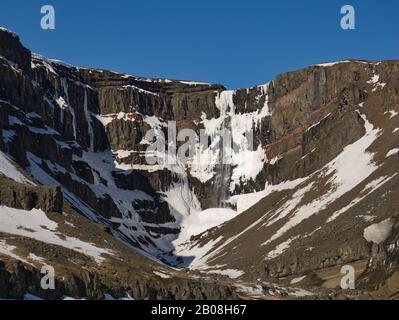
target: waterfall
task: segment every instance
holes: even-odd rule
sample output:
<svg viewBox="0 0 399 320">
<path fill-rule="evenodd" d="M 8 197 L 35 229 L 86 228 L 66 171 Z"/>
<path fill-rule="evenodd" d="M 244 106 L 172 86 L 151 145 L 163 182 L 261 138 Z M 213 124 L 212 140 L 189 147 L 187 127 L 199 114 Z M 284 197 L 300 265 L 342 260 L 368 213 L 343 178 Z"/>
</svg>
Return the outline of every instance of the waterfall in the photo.
<svg viewBox="0 0 399 320">
<path fill-rule="evenodd" d="M 219 162 L 216 167 L 216 173 L 214 185 L 215 195 L 216 193 L 218 207 L 223 208 L 227 206 L 226 201 L 230 198 L 229 189 L 232 170 L 231 162 L 232 150 L 231 121 L 231 117 L 235 112 L 235 107 L 233 101 L 234 91 L 229 90 L 218 93 L 215 100 L 216 106 L 220 111 L 220 116 L 222 119 L 221 127 L 218 136 L 219 142 L 217 148 Z"/>
<path fill-rule="evenodd" d="M 93 132 L 91 116 L 89 111 L 88 108 L 88 107 L 87 88 L 85 86 L 84 93 L 84 110 L 87 124 L 89 137 L 90 139 L 89 146 L 89 148 L 92 152 L 94 149 L 94 136 Z"/>
<path fill-rule="evenodd" d="M 62 85 L 66 101 L 67 104 L 72 115 L 73 135 L 75 141 L 77 137 L 76 122 L 76 118 L 75 111 L 71 105 L 70 105 L 68 89 L 68 85 L 66 80 L 67 79 L 63 78 L 61 80 L 61 85 Z"/>
</svg>

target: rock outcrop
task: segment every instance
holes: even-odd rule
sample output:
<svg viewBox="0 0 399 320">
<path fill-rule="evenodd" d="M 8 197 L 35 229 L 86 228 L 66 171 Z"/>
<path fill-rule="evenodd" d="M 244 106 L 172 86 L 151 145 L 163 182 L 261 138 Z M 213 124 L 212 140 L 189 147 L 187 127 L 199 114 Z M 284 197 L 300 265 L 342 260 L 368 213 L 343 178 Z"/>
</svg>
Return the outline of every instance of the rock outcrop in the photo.
<svg viewBox="0 0 399 320">
<path fill-rule="evenodd" d="M 18 69 L 20 68 L 24 73 L 29 74 L 31 69 L 31 63 L 30 65 L 31 57 L 31 52 L 22 45 L 19 39 L 18 35 L 2 28 L 0 30 L 0 51 L 2 56 L 6 59 L 13 63 L 15 68 Z"/>
<path fill-rule="evenodd" d="M 61 192 L 60 186 L 31 186 L 24 184 L 15 182 L 6 178 L 0 177 L 0 181 L 2 188 L 0 191 L 0 205 L 19 209 L 30 210 L 34 208 L 41 209 L 46 212 L 55 212 L 62 213 L 63 200 L 63 196 Z"/>
</svg>

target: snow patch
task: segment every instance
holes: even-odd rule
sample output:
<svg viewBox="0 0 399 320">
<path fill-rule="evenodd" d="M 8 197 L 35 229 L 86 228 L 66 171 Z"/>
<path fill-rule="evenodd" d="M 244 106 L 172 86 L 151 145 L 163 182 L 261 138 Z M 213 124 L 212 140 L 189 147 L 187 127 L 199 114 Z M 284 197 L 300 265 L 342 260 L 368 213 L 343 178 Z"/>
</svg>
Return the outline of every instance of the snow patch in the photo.
<svg viewBox="0 0 399 320">
<path fill-rule="evenodd" d="M 318 64 L 314 65 L 316 66 L 323 67 L 329 67 L 339 64 L 345 63 L 349 63 L 352 61 L 346 60 L 342 61 L 331 62 Z"/>
<path fill-rule="evenodd" d="M 0 173 L 13 180 L 20 183 L 33 184 L 30 180 L 25 177 L 12 163 L 10 158 L 5 154 L 1 151 L 0 152 Z"/>
<path fill-rule="evenodd" d="M 381 177 L 374 180 L 365 186 L 363 190 L 360 192 L 360 196 L 359 196 L 353 200 L 346 206 L 335 212 L 332 216 L 327 219 L 327 223 L 328 223 L 334 220 L 342 214 L 361 201 L 367 197 L 372 193 L 377 190 L 383 185 L 389 181 L 397 175 L 397 173 L 393 174 L 395 175 Z"/>
<path fill-rule="evenodd" d="M 324 120 L 328 118 L 331 114 L 330 112 L 328 115 L 327 115 L 319 121 L 316 123 L 310 126 L 307 130 L 308 131 L 309 131 L 315 127 L 316 127 Z"/>
<path fill-rule="evenodd" d="M 170 278 L 171 278 L 171 275 L 161 272 L 157 271 L 153 271 L 154 274 L 160 277 L 165 279 Z"/>
<path fill-rule="evenodd" d="M 43 300 L 43 299 L 37 296 L 30 293 L 26 293 L 25 295 L 24 293 L 23 300 L 27 300 L 38 301 Z"/>
<path fill-rule="evenodd" d="M 4 142 L 9 143 L 11 143 L 16 135 L 16 131 L 12 130 L 7 130 L 3 129 L 2 131 L 2 135 Z"/>
<path fill-rule="evenodd" d="M 30 253 L 28 256 L 29 259 L 34 261 L 39 262 L 43 264 L 45 263 L 45 259 L 42 257 L 38 256 L 33 253 Z"/>
<path fill-rule="evenodd" d="M 368 81 L 366 82 L 369 84 L 373 86 L 372 92 L 374 92 L 379 88 L 383 89 L 386 85 L 386 83 L 382 83 L 379 81 L 380 77 L 380 75 L 376 74 L 374 74 L 372 78 Z"/>
<path fill-rule="evenodd" d="M 206 271 L 207 273 L 214 274 L 218 274 L 227 276 L 232 279 L 236 279 L 243 275 L 244 273 L 244 272 L 240 270 L 230 269 L 219 270 L 215 269 L 215 270 Z"/>
<path fill-rule="evenodd" d="M 289 248 L 291 243 L 299 237 L 300 236 L 295 236 L 281 243 L 273 250 L 269 252 L 265 258 L 265 260 L 270 260 L 275 258 L 280 255 L 284 252 Z M 261 245 L 267 244 L 269 242 L 266 242 Z"/>
<path fill-rule="evenodd" d="M 399 113 L 399 112 L 398 112 L 394 110 L 391 110 L 384 112 L 384 116 L 386 114 L 390 114 L 390 119 L 391 119 L 398 115 Z"/>
<path fill-rule="evenodd" d="M 58 224 L 55 222 L 49 219 L 43 211 L 38 209 L 26 210 L 10 208 L 5 206 L 0 206 L 0 231 L 6 233 L 31 238 L 43 242 L 61 246 L 84 254 L 93 257 L 98 264 L 104 260 L 101 254 L 107 254 L 112 255 L 112 251 L 96 247 L 92 244 L 82 241 L 76 238 L 63 235 L 57 232 Z"/>
<path fill-rule="evenodd" d="M 293 278 L 290 282 L 291 285 L 294 284 L 298 283 L 305 279 L 306 278 L 306 274 L 305 276 L 297 277 L 298 278 Z"/>
<path fill-rule="evenodd" d="M 238 215 L 238 212 L 228 208 L 212 208 L 202 211 L 192 211 L 183 221 L 181 225 L 181 235 L 179 235 L 179 239 L 188 240 L 191 236 L 200 234 L 203 232 L 216 226 L 218 226 L 231 219 Z"/>
<path fill-rule="evenodd" d="M 398 155 L 399 153 L 399 148 L 395 148 L 393 149 L 392 149 L 387 153 L 385 157 L 387 158 L 393 155 Z"/>
<path fill-rule="evenodd" d="M 380 244 L 384 242 L 389 236 L 391 234 L 392 228 L 395 222 L 395 218 L 389 218 L 385 220 L 384 220 L 379 223 L 373 224 L 364 229 L 364 234 L 363 232 L 364 237 L 368 242 L 372 242 L 378 244 Z"/>
<path fill-rule="evenodd" d="M 314 296 L 315 294 L 307 290 L 303 289 L 294 289 L 294 291 L 293 292 L 289 292 L 289 295 L 297 297 L 303 297 Z"/>
<path fill-rule="evenodd" d="M 33 265 L 25 259 L 14 253 L 14 250 L 18 247 L 7 244 L 5 240 L 0 240 L 0 254 L 2 254 L 11 257 L 24 263 L 30 265 L 34 266 Z"/>
</svg>

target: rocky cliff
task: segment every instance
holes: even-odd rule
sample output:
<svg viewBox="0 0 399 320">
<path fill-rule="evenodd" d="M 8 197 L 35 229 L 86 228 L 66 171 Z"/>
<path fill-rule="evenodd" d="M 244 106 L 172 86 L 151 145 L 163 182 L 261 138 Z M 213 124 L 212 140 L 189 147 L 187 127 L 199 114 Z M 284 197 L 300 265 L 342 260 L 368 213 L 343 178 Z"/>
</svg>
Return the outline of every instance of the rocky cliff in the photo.
<svg viewBox="0 0 399 320">
<path fill-rule="evenodd" d="M 286 286 L 290 280 L 303 277 L 305 286 L 328 287 L 323 273 L 347 263 L 358 265 L 359 282 L 365 290 L 375 290 L 397 274 L 397 223 L 398 161 L 399 63 L 395 61 L 374 62 L 353 60 L 317 65 L 281 75 L 265 85 L 232 91 L 220 85 L 164 79 L 151 79 L 112 72 L 78 67 L 30 53 L 21 43 L 17 35 L 2 29 L 0 33 L 0 169 L 3 188 L 0 192 L 0 213 L 8 216 L 36 210 L 53 214 L 60 220 L 68 209 L 79 217 L 79 232 L 84 235 L 86 224 L 104 225 L 100 233 L 122 241 L 114 251 L 138 255 L 149 255 L 172 266 L 189 267 L 206 278 L 217 273 L 227 283 L 216 287 L 210 279 L 199 285 L 184 273 L 166 285 L 151 279 L 141 285 L 141 276 L 119 280 L 122 285 L 109 284 L 109 275 L 132 265 L 106 261 L 116 271 L 99 272 L 96 264 L 91 265 L 87 276 L 69 266 L 60 266 L 64 272 L 72 272 L 82 285 L 59 284 L 58 297 L 68 287 L 67 294 L 83 296 L 98 297 L 108 290 L 119 297 L 126 293 L 137 298 L 181 298 L 183 290 L 192 298 L 216 298 L 237 297 L 231 283 L 266 281 Z M 199 137 L 205 131 L 209 143 L 202 145 L 198 139 L 193 142 L 187 161 L 165 162 L 171 145 L 169 140 L 172 121 L 178 133 L 190 129 Z M 149 131 L 153 132 L 164 147 L 157 164 L 148 164 Z M 374 227 L 389 220 L 387 236 L 376 244 Z M 231 133 L 233 144 L 225 161 L 222 145 L 226 128 Z M 17 234 L 25 239 L 33 237 L 8 226 L 0 229 L 3 235 Z M 2 280 L 23 267 L 15 265 L 11 268 L 2 268 Z M 18 283 L 20 296 L 31 278 L 37 278 L 37 272 L 32 271 L 25 282 Z M 19 247 L 9 239 L 2 243 L 4 248 Z M 178 136 L 175 148 L 182 147 L 186 141 Z M 156 270 L 156 264 L 148 261 L 149 268 Z M 83 280 L 88 277 L 98 277 L 103 280 Z M 369 226 L 372 236 L 364 236 Z M 388 260 L 391 266 L 383 269 Z"/>
</svg>

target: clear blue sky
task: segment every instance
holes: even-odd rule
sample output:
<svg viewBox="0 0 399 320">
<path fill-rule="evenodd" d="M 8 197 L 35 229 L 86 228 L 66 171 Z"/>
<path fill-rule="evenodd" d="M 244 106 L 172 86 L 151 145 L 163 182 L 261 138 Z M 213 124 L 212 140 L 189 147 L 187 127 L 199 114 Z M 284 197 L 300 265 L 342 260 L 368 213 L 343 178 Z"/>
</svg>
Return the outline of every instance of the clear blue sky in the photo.
<svg viewBox="0 0 399 320">
<path fill-rule="evenodd" d="M 0 25 L 15 31 L 20 35 L 24 44 L 35 52 L 77 65 L 104 68 L 136 75 L 196 80 L 224 84 L 230 88 L 246 87 L 267 82 L 280 73 L 317 63 L 348 58 L 371 59 L 399 59 L 399 0 L 278 0 L 240 0 L 168 0 L 97 0 L 49 0 L 45 1 L 29 0 L 1 0 L 0 11 Z M 43 31 L 40 27 L 40 7 L 45 4 L 54 5 L 56 12 L 56 31 Z M 345 31 L 340 28 L 340 7 L 345 4 L 352 4 L 356 10 L 356 31 Z"/>
</svg>

